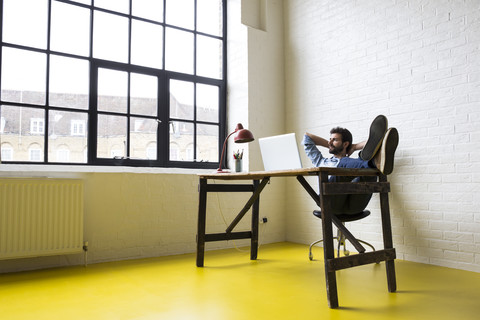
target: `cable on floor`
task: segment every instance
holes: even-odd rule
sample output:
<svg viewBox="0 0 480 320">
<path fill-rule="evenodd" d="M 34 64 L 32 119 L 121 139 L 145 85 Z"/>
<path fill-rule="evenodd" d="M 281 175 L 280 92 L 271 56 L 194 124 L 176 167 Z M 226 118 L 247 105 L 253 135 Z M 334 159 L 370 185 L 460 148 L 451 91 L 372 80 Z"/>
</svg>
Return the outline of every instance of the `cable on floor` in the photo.
<svg viewBox="0 0 480 320">
<path fill-rule="evenodd" d="M 223 221 L 224 221 L 225 226 L 228 228 L 229 225 L 224 215 L 221 205 L 219 197 L 218 192 L 215 192 L 219 211 Z M 251 251 L 249 250 L 243 250 L 238 247 L 235 241 L 236 240 L 227 240 L 227 242 L 231 241 L 233 244 L 234 248 L 238 251 L 243 253 L 247 253 Z M 266 232 L 266 228 L 265 224 L 261 224 L 265 226 L 263 228 L 262 226 L 261 235 L 262 237 L 260 237 L 260 232 L 259 235 L 258 244 L 258 248 L 260 248 L 262 244 L 261 245 L 260 239 L 263 237 L 265 232 Z M 213 183 L 216 184 L 216 182 L 217 181 L 213 180 Z"/>
</svg>

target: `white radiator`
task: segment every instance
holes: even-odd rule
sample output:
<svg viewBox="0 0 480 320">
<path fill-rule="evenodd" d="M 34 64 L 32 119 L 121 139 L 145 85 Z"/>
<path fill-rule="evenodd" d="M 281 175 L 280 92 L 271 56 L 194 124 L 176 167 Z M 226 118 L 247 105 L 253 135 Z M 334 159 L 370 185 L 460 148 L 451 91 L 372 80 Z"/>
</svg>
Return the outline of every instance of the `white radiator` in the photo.
<svg viewBox="0 0 480 320">
<path fill-rule="evenodd" d="M 0 178 L 0 260 L 6 259 L 76 253 L 83 252 L 83 221 L 84 217 L 83 184 L 82 180 L 72 179 L 28 178 Z"/>
</svg>

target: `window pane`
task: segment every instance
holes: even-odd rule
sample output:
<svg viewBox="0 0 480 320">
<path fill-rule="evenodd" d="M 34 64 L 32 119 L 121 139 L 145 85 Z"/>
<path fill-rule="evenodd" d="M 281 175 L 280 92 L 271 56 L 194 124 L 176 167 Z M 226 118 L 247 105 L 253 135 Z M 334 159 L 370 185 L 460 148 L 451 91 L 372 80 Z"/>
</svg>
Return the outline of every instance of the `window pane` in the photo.
<svg viewBox="0 0 480 320">
<path fill-rule="evenodd" d="M 43 118 L 30 118 L 30 134 L 33 135 L 43 135 L 45 131 L 45 119 Z"/>
<path fill-rule="evenodd" d="M 129 13 L 129 0 L 95 0 L 95 2 L 94 3 L 96 7 L 99 7 L 118 12 L 125 13 Z"/>
<path fill-rule="evenodd" d="M 170 154 L 170 160 L 181 161 L 193 161 L 193 146 L 194 142 L 193 135 L 193 123 L 188 123 L 173 121 L 171 122 L 170 139 L 170 149 L 172 149 L 172 145 L 176 147 L 177 152 L 174 159 L 172 158 L 173 154 Z"/>
<path fill-rule="evenodd" d="M 220 79 L 222 78 L 222 41 L 217 39 L 212 38 L 203 36 L 197 36 L 197 75 L 213 78 Z"/>
<path fill-rule="evenodd" d="M 38 144 L 34 143 L 30 145 L 28 151 L 28 160 L 30 161 L 39 162 L 43 161 L 43 148 Z"/>
<path fill-rule="evenodd" d="M 128 62 L 128 19 L 123 17 L 118 16 L 97 11 L 95 11 L 94 18 L 94 36 L 93 51 L 94 57 L 104 59 L 121 62 Z"/>
<path fill-rule="evenodd" d="M 80 7 L 57 2 L 52 2 L 51 45 L 51 49 L 56 51 L 87 56 L 89 55 L 90 15 L 90 10 Z"/>
<path fill-rule="evenodd" d="M 155 24 L 133 20 L 132 23 L 132 37 L 131 60 L 132 64 L 162 69 L 163 65 L 163 27 Z"/>
<path fill-rule="evenodd" d="M 218 153 L 219 137 L 218 135 L 219 131 L 218 126 L 210 125 L 197 125 L 197 153 L 196 160 L 198 161 L 219 162 Z"/>
<path fill-rule="evenodd" d="M 156 146 L 157 136 L 157 131 L 158 125 L 157 121 L 151 119 L 133 118 L 132 116 L 130 126 L 130 158 L 139 159 L 156 159 L 156 148 L 154 154 L 151 150 L 153 146 Z"/>
<path fill-rule="evenodd" d="M 49 132 L 48 136 L 49 144 L 49 162 L 60 162 L 81 163 L 85 163 L 87 158 L 86 152 L 87 148 L 87 139 L 88 117 L 87 113 L 55 111 L 50 111 L 49 116 Z"/>
<path fill-rule="evenodd" d="M 98 98 L 97 102 L 99 111 L 106 111 L 126 113 L 127 111 L 128 72 L 99 68 L 98 73 Z"/>
<path fill-rule="evenodd" d="M 97 158 L 105 158 L 126 157 L 127 126 L 127 117 L 104 115 L 99 115 L 98 118 L 97 153 Z"/>
<path fill-rule="evenodd" d="M 158 92 L 158 81 L 157 77 L 145 75 L 134 73 L 131 74 L 130 112 L 134 114 L 146 115 L 153 116 L 157 115 L 157 109 L 158 104 L 157 100 Z"/>
<path fill-rule="evenodd" d="M 163 21 L 163 1 L 153 0 L 132 0 L 132 15 L 156 21 L 161 22 Z"/>
<path fill-rule="evenodd" d="M 219 87 L 210 85 L 197 84 L 196 97 L 196 104 L 197 120 L 204 121 L 215 122 L 219 122 Z"/>
<path fill-rule="evenodd" d="M 2 143 L 2 147 L 7 147 L 11 149 L 12 161 L 30 161 L 32 156 L 34 161 L 43 161 L 44 140 L 45 122 L 45 114 L 44 110 L 33 108 L 14 106 L 10 106 L 2 105 L 0 109 L 1 114 L 4 119 L 5 125 L 3 133 L 0 133 L 0 140 Z"/>
<path fill-rule="evenodd" d="M 169 150 L 170 160 L 173 161 L 177 161 L 180 159 L 179 152 L 179 146 L 175 143 L 170 143 Z"/>
<path fill-rule="evenodd" d="M 2 143 L 1 145 L 0 152 L 0 161 L 13 161 L 13 149 L 10 144 L 6 143 Z"/>
<path fill-rule="evenodd" d="M 174 80 L 170 80 L 170 118 L 185 119 L 193 119 L 194 113 L 194 84 L 190 82 Z"/>
<path fill-rule="evenodd" d="M 174 71 L 191 74 L 193 74 L 193 54 L 194 50 L 193 45 L 193 34 L 189 32 L 181 31 L 169 28 L 167 28 L 166 33 L 166 47 L 165 68 L 169 70 Z"/>
<path fill-rule="evenodd" d="M 193 30 L 194 26 L 194 0 L 166 0 L 166 23 L 168 24 L 177 26 Z"/>
<path fill-rule="evenodd" d="M 50 64 L 50 91 L 49 93 L 50 105 L 80 109 L 88 109 L 89 102 L 89 98 L 88 94 L 89 90 L 89 64 L 87 60 L 83 60 L 51 55 Z"/>
<path fill-rule="evenodd" d="M 46 49 L 47 45 L 47 28 L 48 0 L 3 0 L 3 41 L 7 42 L 39 48 Z"/>
<path fill-rule="evenodd" d="M 72 119 L 70 125 L 70 134 L 73 136 L 86 136 L 87 134 L 87 123 L 86 119 Z"/>
<path fill-rule="evenodd" d="M 3 50 L 1 74 L 2 72 L 1 85 L 2 85 L 1 98 L 5 101 L 38 104 L 44 105 L 46 96 L 45 92 L 46 86 L 46 54 L 4 47 Z"/>
<path fill-rule="evenodd" d="M 222 21 L 222 0 L 197 0 L 197 31 L 198 31 L 218 36 L 221 36 L 223 32 Z"/>
<path fill-rule="evenodd" d="M 61 146 L 61 147 L 57 149 L 55 156 L 55 162 L 69 162 L 70 156 L 70 152 L 69 150 L 64 148 L 66 146 Z M 49 157 L 51 157 L 50 155 Z"/>
</svg>

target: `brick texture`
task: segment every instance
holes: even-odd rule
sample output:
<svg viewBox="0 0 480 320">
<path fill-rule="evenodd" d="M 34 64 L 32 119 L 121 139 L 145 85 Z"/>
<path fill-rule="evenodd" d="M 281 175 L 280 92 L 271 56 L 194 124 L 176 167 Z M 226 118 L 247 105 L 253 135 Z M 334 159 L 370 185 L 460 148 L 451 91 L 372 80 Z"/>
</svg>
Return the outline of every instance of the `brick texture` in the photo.
<svg viewBox="0 0 480 320">
<path fill-rule="evenodd" d="M 303 132 L 309 131 L 328 137 L 330 127 L 338 125 L 351 129 L 355 142 L 366 138 L 370 121 L 379 113 L 389 117 L 389 124 L 399 130 L 400 142 L 396 155 L 395 170 L 389 178 L 392 184 L 390 199 L 395 243 L 399 258 L 480 272 L 480 183 L 479 150 L 480 138 L 480 2 L 476 0 L 440 0 L 436 1 L 402 0 L 337 1 L 333 0 L 284 0 L 285 19 L 286 95 L 287 131 Z M 302 190 L 292 185 L 299 198 L 289 204 L 294 214 L 289 214 L 288 221 L 287 240 L 307 243 L 320 235 L 320 223 L 310 214 L 314 204 L 302 194 Z M 351 224 L 353 232 L 381 246 L 378 199 L 374 197 L 369 206 L 373 211 L 372 216 L 359 223 Z M 293 210 L 299 204 L 303 210 Z"/>
</svg>

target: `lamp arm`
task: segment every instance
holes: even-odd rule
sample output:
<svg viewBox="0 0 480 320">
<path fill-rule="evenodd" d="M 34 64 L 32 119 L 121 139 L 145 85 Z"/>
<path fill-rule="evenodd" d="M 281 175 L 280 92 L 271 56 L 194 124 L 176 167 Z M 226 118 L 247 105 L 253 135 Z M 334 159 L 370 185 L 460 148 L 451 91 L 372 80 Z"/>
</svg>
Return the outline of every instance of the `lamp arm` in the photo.
<svg viewBox="0 0 480 320">
<path fill-rule="evenodd" d="M 230 136 L 234 134 L 238 130 L 235 130 L 226 137 L 224 142 L 222 150 L 221 157 L 218 170 L 216 171 L 222 171 L 222 165 L 224 158 L 225 150 L 227 142 Z"/>
</svg>

